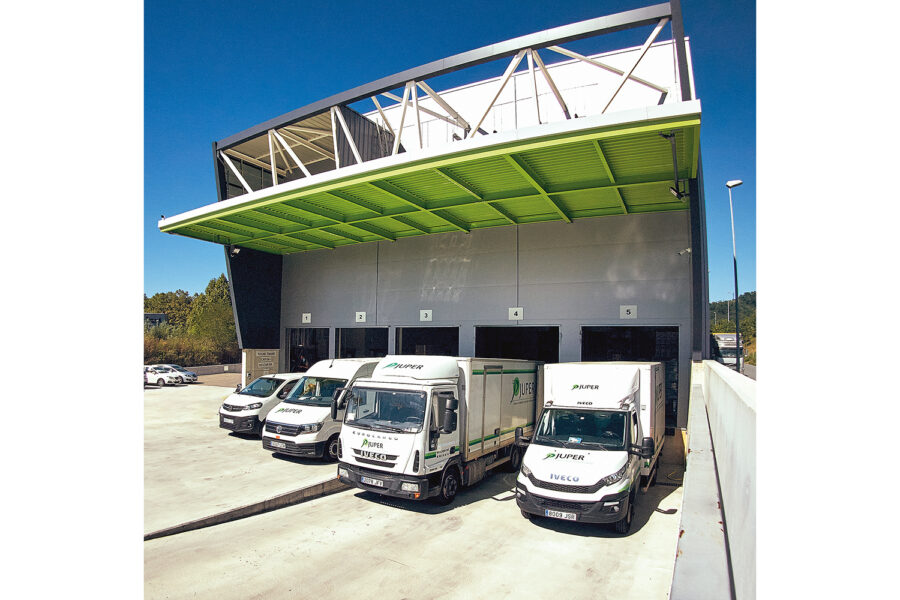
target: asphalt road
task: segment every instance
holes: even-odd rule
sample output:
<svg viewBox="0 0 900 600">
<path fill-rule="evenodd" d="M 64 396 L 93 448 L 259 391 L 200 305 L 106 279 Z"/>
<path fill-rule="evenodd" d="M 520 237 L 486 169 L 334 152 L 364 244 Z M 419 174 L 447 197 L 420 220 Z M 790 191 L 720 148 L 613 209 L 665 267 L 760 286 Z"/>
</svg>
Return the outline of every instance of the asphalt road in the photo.
<svg viewBox="0 0 900 600">
<path fill-rule="evenodd" d="M 658 484 L 639 497 L 633 529 L 627 537 L 618 536 L 609 526 L 573 523 L 547 519 L 525 520 L 513 500 L 514 473 L 495 473 L 475 487 L 462 490 L 450 507 L 391 499 L 354 489 L 280 510 L 224 524 L 145 542 L 145 598 L 353 598 L 357 597 L 453 599 L 508 598 L 593 598 L 641 599 L 666 598 L 670 588 L 680 520 L 682 488 Z M 661 469 L 659 481 L 667 481 L 666 472 L 680 480 L 680 468 Z"/>
</svg>

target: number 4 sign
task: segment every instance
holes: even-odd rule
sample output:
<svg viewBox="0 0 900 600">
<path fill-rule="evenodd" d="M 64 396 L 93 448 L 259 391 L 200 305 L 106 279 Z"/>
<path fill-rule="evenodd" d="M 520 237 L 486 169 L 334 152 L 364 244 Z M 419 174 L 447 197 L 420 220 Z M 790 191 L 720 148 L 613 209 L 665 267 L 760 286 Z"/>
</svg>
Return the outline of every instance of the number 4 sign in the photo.
<svg viewBox="0 0 900 600">
<path fill-rule="evenodd" d="M 524 315 L 524 311 L 522 307 L 513 307 L 508 309 L 509 311 L 509 315 L 508 320 L 523 320 Z"/>
</svg>

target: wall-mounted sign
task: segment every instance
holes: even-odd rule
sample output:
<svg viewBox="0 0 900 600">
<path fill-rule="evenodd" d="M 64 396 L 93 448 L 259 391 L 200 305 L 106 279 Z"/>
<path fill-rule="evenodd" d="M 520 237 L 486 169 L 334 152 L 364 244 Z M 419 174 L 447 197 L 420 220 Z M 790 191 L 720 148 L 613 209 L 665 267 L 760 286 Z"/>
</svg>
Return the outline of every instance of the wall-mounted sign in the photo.
<svg viewBox="0 0 900 600">
<path fill-rule="evenodd" d="M 524 316 L 524 309 L 521 307 L 512 307 L 508 309 L 509 311 L 509 320 L 523 320 Z"/>
<path fill-rule="evenodd" d="M 620 319 L 637 319 L 637 305 L 620 305 Z"/>
<path fill-rule="evenodd" d="M 420 311 L 420 321 L 424 322 L 428 322 L 432 321 L 433 314 L 430 309 L 424 309 Z"/>
<path fill-rule="evenodd" d="M 356 312 L 356 315 L 355 322 L 360 323 L 365 323 L 366 321 L 366 312 L 362 311 L 363 312 Z"/>
</svg>

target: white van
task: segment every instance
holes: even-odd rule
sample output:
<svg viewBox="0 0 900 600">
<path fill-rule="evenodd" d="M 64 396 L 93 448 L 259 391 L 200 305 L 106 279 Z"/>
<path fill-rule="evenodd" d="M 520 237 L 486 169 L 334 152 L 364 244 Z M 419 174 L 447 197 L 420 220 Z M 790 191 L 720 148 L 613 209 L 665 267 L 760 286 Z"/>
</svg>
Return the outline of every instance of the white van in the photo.
<svg viewBox="0 0 900 600">
<path fill-rule="evenodd" d="M 266 417 L 271 410 L 293 390 L 298 380 L 302 378 L 305 374 L 297 373 L 282 373 L 262 376 L 256 379 L 242 389 L 228 396 L 219 411 L 219 427 L 237 432 L 261 434 Z"/>
<path fill-rule="evenodd" d="M 516 501 L 525 518 L 539 516 L 594 523 L 614 523 L 617 531 L 624 534 L 630 529 L 634 513 L 634 505 L 641 480 L 648 486 L 655 477 L 659 455 L 664 441 L 665 419 L 665 383 L 663 365 L 657 362 L 611 362 L 550 364 L 544 366 L 544 408 L 524 456 L 516 484 Z M 522 431 L 516 431 L 517 441 L 523 442 Z"/>
<path fill-rule="evenodd" d="M 316 363 L 305 372 L 294 390 L 269 412 L 262 438 L 263 448 L 272 452 L 304 457 L 326 457 L 336 461 L 338 454 L 337 447 L 343 414 L 342 410 L 336 421 L 331 415 L 331 408 L 334 392 L 339 389 L 350 386 L 357 378 L 370 376 L 380 358 L 343 358 L 322 360 Z"/>
</svg>

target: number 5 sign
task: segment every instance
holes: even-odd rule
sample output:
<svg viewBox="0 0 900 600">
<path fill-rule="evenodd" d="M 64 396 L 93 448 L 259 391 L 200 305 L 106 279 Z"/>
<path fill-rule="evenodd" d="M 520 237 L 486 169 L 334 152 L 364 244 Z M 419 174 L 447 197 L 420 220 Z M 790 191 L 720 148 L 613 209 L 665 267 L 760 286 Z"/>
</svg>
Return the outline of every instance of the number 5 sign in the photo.
<svg viewBox="0 0 900 600">
<path fill-rule="evenodd" d="M 637 319 L 637 305 L 620 305 L 620 319 Z"/>
</svg>

